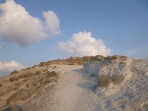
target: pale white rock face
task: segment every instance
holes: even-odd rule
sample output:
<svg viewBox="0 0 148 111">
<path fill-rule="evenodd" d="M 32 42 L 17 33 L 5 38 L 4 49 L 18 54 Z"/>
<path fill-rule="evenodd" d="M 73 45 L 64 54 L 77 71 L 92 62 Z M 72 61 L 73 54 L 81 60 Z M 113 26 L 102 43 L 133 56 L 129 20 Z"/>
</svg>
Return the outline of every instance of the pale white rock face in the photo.
<svg viewBox="0 0 148 111">
<path fill-rule="evenodd" d="M 98 111 L 123 111 L 135 111 L 139 110 L 146 111 L 148 107 L 148 92 L 147 88 L 148 86 L 148 74 L 147 76 L 148 70 L 148 59 L 139 60 L 135 60 L 128 58 L 125 61 L 119 58 L 117 59 L 108 60 L 94 61 L 88 62 L 84 65 L 83 70 L 86 74 L 91 82 L 91 80 L 92 80 L 93 84 L 96 84 L 96 87 L 94 91 L 98 96 Z M 101 76 L 107 76 L 110 81 L 110 83 L 105 87 L 100 87 L 98 81 Z M 112 80 L 113 76 L 113 75 L 117 75 L 121 77 L 122 77 L 122 79 L 121 83 L 117 84 L 114 84 Z M 93 78 L 94 78 L 96 79 L 92 79 Z"/>
</svg>

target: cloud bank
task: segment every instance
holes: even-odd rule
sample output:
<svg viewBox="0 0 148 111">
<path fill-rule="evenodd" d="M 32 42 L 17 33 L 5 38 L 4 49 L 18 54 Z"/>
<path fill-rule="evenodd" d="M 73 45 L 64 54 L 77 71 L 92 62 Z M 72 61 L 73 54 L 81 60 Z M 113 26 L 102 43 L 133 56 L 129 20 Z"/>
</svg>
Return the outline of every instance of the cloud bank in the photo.
<svg viewBox="0 0 148 111">
<path fill-rule="evenodd" d="M 25 67 L 21 64 L 19 63 L 18 63 L 15 61 L 5 62 L 1 62 L 0 60 L 0 76 L 4 76 L 5 74 L 9 74 L 11 72 L 15 70 L 19 70 Z"/>
<path fill-rule="evenodd" d="M 16 4 L 14 0 L 6 0 L 6 2 L 0 4 L 0 37 L 7 41 L 16 43 L 20 45 L 21 46 L 26 46 L 31 44 L 45 39 L 49 36 L 48 34 L 52 35 L 56 35 L 60 33 L 60 23 L 59 19 L 56 14 L 56 13 L 52 11 L 44 12 L 43 15 L 45 19 L 45 21 L 41 21 L 39 18 L 31 16 L 25 9 L 24 7 L 19 4 Z"/>
<path fill-rule="evenodd" d="M 64 42 L 59 42 L 58 47 L 60 50 L 70 54 L 72 56 L 89 56 L 102 55 L 104 56 L 111 55 L 111 50 L 105 46 L 104 42 L 100 39 L 96 39 L 93 37 L 92 36 L 91 32 L 80 32 L 73 34 L 72 38 L 68 41 Z"/>
</svg>

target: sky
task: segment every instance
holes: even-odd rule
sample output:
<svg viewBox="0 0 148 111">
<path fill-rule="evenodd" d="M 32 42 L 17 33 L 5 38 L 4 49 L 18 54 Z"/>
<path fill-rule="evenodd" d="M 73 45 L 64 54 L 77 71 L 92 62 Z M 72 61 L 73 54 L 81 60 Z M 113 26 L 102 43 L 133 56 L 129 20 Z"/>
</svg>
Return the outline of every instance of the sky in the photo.
<svg viewBox="0 0 148 111">
<path fill-rule="evenodd" d="M 0 0 L 0 73 L 7 73 L 16 69 L 16 70 L 46 61 L 54 59 L 61 59 L 66 58 L 72 56 L 76 56 L 80 57 L 84 56 L 101 55 L 105 56 L 112 55 L 125 55 L 134 58 L 148 58 L 148 0 L 43 0 L 45 1 L 37 0 Z"/>
</svg>

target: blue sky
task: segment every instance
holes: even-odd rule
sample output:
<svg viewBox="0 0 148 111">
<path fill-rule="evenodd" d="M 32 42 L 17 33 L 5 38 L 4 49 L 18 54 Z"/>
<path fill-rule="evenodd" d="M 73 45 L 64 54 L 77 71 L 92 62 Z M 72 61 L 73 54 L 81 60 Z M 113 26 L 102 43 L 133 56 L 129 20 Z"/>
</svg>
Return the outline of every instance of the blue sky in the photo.
<svg viewBox="0 0 148 111">
<path fill-rule="evenodd" d="M 3 33 L 0 33 L 0 62 L 8 62 L 13 60 L 25 66 L 30 66 L 39 63 L 43 61 L 47 61 L 52 59 L 63 58 L 70 56 L 75 53 L 75 56 L 83 55 L 85 54 L 80 54 L 80 50 L 73 49 L 72 51 L 73 53 L 70 52 L 73 47 L 69 44 L 74 42 L 76 45 L 78 41 L 73 38 L 81 38 L 81 36 L 85 36 L 84 37 L 83 41 L 87 35 L 87 39 L 96 43 L 96 46 L 90 46 L 91 47 L 89 51 L 94 50 L 93 54 L 90 51 L 90 55 L 98 54 L 111 55 L 119 54 L 128 56 L 138 58 L 148 57 L 148 1 L 146 0 L 43 0 L 45 1 L 37 0 L 15 0 L 15 4 L 19 4 L 24 7 L 26 12 L 28 12 L 30 16 L 35 17 L 39 19 L 44 22 L 46 17 L 43 16 L 43 12 L 53 11 L 60 23 L 56 28 L 58 27 L 60 32 L 59 34 L 53 34 L 53 36 L 50 35 L 51 29 L 49 33 L 47 30 L 47 36 L 51 36 L 45 39 L 33 42 L 22 47 L 18 41 L 12 40 L 10 35 L 6 38 Z M 7 1 L 3 0 L 0 0 L 0 4 L 3 4 Z M 86 46 L 88 48 L 90 44 L 86 42 Z M 87 53 L 82 48 L 81 52 Z M 97 45 L 99 50 L 101 50 L 100 53 L 97 49 Z M 59 42 L 62 42 L 62 45 L 59 45 Z M 47 26 L 51 27 L 52 23 Z M 3 18 L 0 23 L 3 23 Z M 53 22 L 51 19 L 48 21 Z M 4 15 L 0 14 L 0 17 Z M 21 25 L 20 28 L 24 28 Z M 0 13 L 4 10 L 3 8 Z M 50 15 L 48 12 L 47 16 Z M 105 50 L 107 52 L 102 52 Z M 101 40 L 102 42 L 97 41 Z M 98 47 L 103 47 L 103 49 L 101 48 Z M 7 0 L 12 1 L 14 0 Z M 84 44 L 79 47 L 83 46 Z"/>
</svg>

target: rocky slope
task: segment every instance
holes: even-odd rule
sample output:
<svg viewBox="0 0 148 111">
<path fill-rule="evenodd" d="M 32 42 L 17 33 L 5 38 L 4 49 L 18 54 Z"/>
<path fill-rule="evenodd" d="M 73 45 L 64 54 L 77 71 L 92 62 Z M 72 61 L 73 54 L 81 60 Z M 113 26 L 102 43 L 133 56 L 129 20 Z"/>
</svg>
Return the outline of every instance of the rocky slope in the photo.
<svg viewBox="0 0 148 111">
<path fill-rule="evenodd" d="M 61 60 L 56 60 L 45 62 L 43 62 L 38 65 L 19 71 L 14 71 L 8 76 L 0 78 L 0 109 L 3 111 L 148 111 L 148 88 L 148 59 L 144 59 L 138 60 L 131 59 L 124 56 L 111 56 L 107 57 L 99 56 L 90 57 L 77 58 L 72 58 Z"/>
<path fill-rule="evenodd" d="M 98 61 L 93 61 L 89 62 L 84 65 L 84 70 L 90 78 L 89 78 L 92 82 L 95 87 L 94 91 L 98 96 L 98 102 L 97 100 L 98 106 L 98 111 L 117 111 L 144 111 L 148 110 L 148 88 L 147 90 L 148 84 L 148 59 L 138 60 L 130 59 L 126 57 L 119 56 L 116 56 L 106 59 Z"/>
</svg>

